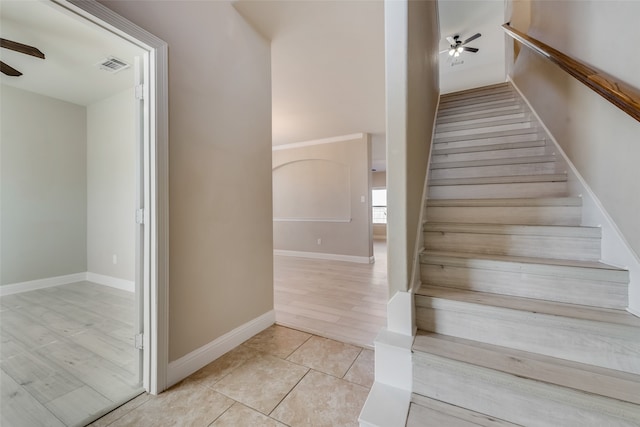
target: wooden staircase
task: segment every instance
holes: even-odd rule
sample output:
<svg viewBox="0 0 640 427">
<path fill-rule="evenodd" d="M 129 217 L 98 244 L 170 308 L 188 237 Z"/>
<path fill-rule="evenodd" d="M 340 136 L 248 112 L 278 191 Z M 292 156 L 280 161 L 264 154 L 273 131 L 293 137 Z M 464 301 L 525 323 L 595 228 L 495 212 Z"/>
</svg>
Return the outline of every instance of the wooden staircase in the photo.
<svg viewBox="0 0 640 427">
<path fill-rule="evenodd" d="M 421 287 L 415 294 L 417 333 L 413 347 L 413 394 L 407 426 L 640 426 L 640 320 L 623 310 L 627 307 L 628 272 L 600 262 L 600 229 L 581 226 L 581 198 L 568 196 L 566 166 L 535 119 L 510 84 L 505 83 L 442 96 L 432 154 L 424 228 L 424 249 L 421 255 Z"/>
</svg>

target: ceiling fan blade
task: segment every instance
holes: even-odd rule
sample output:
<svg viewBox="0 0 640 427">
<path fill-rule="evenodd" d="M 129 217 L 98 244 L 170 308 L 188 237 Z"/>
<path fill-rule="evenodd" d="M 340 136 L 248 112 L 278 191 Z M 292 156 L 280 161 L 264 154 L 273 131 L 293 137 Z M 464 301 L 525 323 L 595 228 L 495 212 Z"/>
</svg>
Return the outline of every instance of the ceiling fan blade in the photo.
<svg viewBox="0 0 640 427">
<path fill-rule="evenodd" d="M 469 52 L 476 53 L 480 50 L 478 48 L 468 47 L 464 46 L 466 47 L 463 47 L 463 50 Z"/>
<path fill-rule="evenodd" d="M 0 47 L 4 48 L 18 52 L 28 55 L 43 59 L 45 59 L 45 55 L 38 49 L 34 47 L 2 38 L 0 38 Z"/>
<path fill-rule="evenodd" d="M 481 35 L 480 33 L 476 33 L 476 34 L 472 36 L 467 39 L 462 43 L 463 45 L 468 43 L 480 37 L 481 37 Z"/>
<path fill-rule="evenodd" d="M 441 54 L 447 52 L 451 51 L 450 50 L 450 48 L 442 50 L 439 52 Z"/>
<path fill-rule="evenodd" d="M 446 38 L 446 39 L 450 45 L 455 45 L 456 43 L 455 39 L 453 38 L 455 37 L 449 36 L 447 37 Z"/>
<path fill-rule="evenodd" d="M 18 77 L 22 75 L 22 73 L 12 67 L 1 61 L 0 62 L 0 71 L 4 74 L 9 76 Z"/>
</svg>

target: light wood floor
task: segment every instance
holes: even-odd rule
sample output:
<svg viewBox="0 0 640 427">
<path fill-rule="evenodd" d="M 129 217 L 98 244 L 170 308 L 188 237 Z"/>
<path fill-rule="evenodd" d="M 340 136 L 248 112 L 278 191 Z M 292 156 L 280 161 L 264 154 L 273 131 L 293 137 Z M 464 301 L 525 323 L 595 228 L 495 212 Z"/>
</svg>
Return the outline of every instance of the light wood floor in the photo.
<svg viewBox="0 0 640 427">
<path fill-rule="evenodd" d="M 388 298 L 386 241 L 375 241 L 374 246 L 375 264 L 368 264 L 278 256 L 274 256 L 274 286 L 276 321 L 279 324 L 345 342 L 373 349 L 373 340 L 381 328 L 386 325 L 386 303 Z"/>
<path fill-rule="evenodd" d="M 141 392 L 138 376 L 136 351 L 133 346 L 134 295 L 128 292 L 86 282 L 72 284 L 0 297 L 0 321 L 1 343 L 0 350 L 1 426 L 65 426 L 77 425 L 96 414 L 101 414 Z"/>
</svg>

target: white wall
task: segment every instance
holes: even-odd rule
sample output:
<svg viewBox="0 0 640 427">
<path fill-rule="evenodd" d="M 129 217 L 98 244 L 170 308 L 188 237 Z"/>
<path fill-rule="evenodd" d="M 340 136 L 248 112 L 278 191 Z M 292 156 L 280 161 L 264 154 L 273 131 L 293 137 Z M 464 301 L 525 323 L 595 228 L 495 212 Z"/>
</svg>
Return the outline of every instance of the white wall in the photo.
<svg viewBox="0 0 640 427">
<path fill-rule="evenodd" d="M 87 107 L 87 266 L 89 272 L 130 281 L 134 281 L 135 269 L 135 225 L 136 151 L 134 89 L 129 89 Z M 115 254 L 117 263 L 112 262 Z"/>
<path fill-rule="evenodd" d="M 169 239 L 169 360 L 174 361 L 273 309 L 273 261 L 271 175 L 271 85 L 269 44 L 244 21 L 228 1 L 101 1 L 106 6 L 167 42 L 169 47 L 169 199 L 170 206 Z"/>
<path fill-rule="evenodd" d="M 330 254 L 360 257 L 366 260 L 372 256 L 370 198 L 370 161 L 371 145 L 369 135 L 363 134 L 358 138 L 339 142 L 284 149 L 282 145 L 275 147 L 273 154 L 274 246 L 275 250 Z"/>
<path fill-rule="evenodd" d="M 3 85 L 1 89 L 1 246 L 2 250 L 0 267 L 2 285 L 71 274 L 85 272 L 87 268 L 86 251 L 86 111 L 84 107 Z"/>
<path fill-rule="evenodd" d="M 512 77 L 559 143 L 564 151 L 605 208 L 638 258 L 640 251 L 640 222 L 637 217 L 640 210 L 640 169 L 637 164 L 640 157 L 640 124 L 617 108 L 549 62 L 522 48 L 511 68 Z M 545 43 L 604 71 L 635 87 L 640 89 L 640 58 L 636 55 L 617 55 L 611 49 L 611 36 L 635 46 L 640 42 L 637 19 L 640 14 L 640 2 L 618 1 L 553 1 L 531 1 L 530 9 L 519 5 L 514 10 L 515 17 L 526 24 L 530 20 L 529 34 Z M 640 312 L 640 287 L 635 287 L 630 294 L 632 303 Z"/>
</svg>

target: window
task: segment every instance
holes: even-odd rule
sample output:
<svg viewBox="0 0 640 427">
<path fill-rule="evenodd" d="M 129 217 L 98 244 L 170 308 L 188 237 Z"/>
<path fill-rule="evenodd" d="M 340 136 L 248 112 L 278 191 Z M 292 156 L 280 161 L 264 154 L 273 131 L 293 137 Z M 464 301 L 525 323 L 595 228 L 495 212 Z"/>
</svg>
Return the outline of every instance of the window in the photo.
<svg viewBox="0 0 640 427">
<path fill-rule="evenodd" d="M 387 224 L 387 193 L 386 189 L 372 189 L 372 216 L 374 224 Z"/>
</svg>

